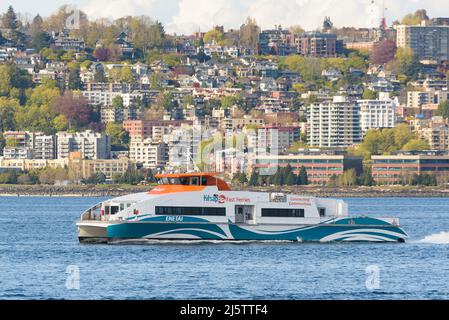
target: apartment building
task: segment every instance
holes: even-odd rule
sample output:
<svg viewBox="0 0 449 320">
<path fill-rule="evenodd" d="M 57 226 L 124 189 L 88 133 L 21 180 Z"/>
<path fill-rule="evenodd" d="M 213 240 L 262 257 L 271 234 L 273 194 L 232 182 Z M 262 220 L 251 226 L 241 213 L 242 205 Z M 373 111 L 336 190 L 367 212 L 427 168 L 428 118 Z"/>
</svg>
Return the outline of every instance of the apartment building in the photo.
<svg viewBox="0 0 449 320">
<path fill-rule="evenodd" d="M 262 118 L 253 118 L 252 116 L 248 115 L 244 115 L 243 117 L 239 118 L 232 118 L 230 117 L 222 118 L 221 124 L 220 126 L 222 130 L 229 131 L 229 130 L 233 131 L 237 129 L 241 129 L 247 126 L 260 126 L 265 124 L 265 120 Z"/>
<path fill-rule="evenodd" d="M 416 55 L 422 60 L 426 59 L 435 60 L 439 62 L 449 60 L 449 26 L 437 25 L 422 25 L 418 26 L 401 25 L 396 26 L 397 34 L 397 48 L 411 48 Z"/>
<path fill-rule="evenodd" d="M 74 133 L 62 132 L 57 133 L 57 155 L 58 159 L 69 158 L 71 152 L 80 152 L 82 159 L 109 159 L 111 152 L 111 138 L 103 133 L 98 133 L 88 130 L 87 131 Z"/>
<path fill-rule="evenodd" d="M 152 169 L 163 168 L 167 164 L 168 160 L 168 145 L 164 143 L 159 142 L 155 142 L 150 138 L 145 139 L 137 138 L 131 139 L 129 155 L 130 159 L 139 165 L 145 168 Z"/>
<path fill-rule="evenodd" d="M 56 137 L 53 135 L 45 135 L 40 132 L 4 132 L 4 139 L 9 142 L 3 151 L 5 159 L 37 159 L 50 160 L 56 158 Z"/>
<path fill-rule="evenodd" d="M 148 138 L 153 138 L 153 127 L 167 127 L 178 128 L 182 125 L 193 125 L 193 121 L 189 120 L 164 120 L 129 120 L 123 122 L 123 126 L 124 130 L 128 132 L 131 138 L 135 137 Z M 157 129 L 155 133 L 157 134 L 157 130 L 161 129 Z"/>
<path fill-rule="evenodd" d="M 297 52 L 301 55 L 315 57 L 332 57 L 336 56 L 337 50 L 337 36 L 334 34 L 330 34 L 318 32 L 307 32 L 297 36 L 295 41 L 297 48 Z"/>
<path fill-rule="evenodd" d="M 299 142 L 301 138 L 300 133 L 300 128 L 292 126 L 268 125 L 266 126 L 262 126 L 257 129 L 258 141 L 258 145 L 269 149 L 277 153 L 284 152 L 290 148 L 294 142 Z"/>
<path fill-rule="evenodd" d="M 360 119 L 360 104 L 348 100 L 344 97 L 334 97 L 332 102 L 323 102 L 319 104 L 313 104 L 309 107 L 308 114 L 309 121 L 308 128 L 308 140 L 309 144 L 315 147 L 338 148 L 344 148 L 354 146 L 362 141 L 362 133 Z"/>
<path fill-rule="evenodd" d="M 447 124 L 442 117 L 434 117 L 430 119 L 421 120 L 417 120 L 415 124 L 415 128 L 420 138 L 428 142 L 432 150 L 438 150 L 440 151 L 449 150 L 449 128 Z"/>
<path fill-rule="evenodd" d="M 396 119 L 396 107 L 398 104 L 398 100 L 389 99 L 388 95 L 381 94 L 380 99 L 376 100 L 359 100 L 358 103 L 360 105 L 360 109 L 361 129 L 364 134 L 368 131 L 372 129 L 376 129 L 391 128 L 395 127 Z"/>
<path fill-rule="evenodd" d="M 280 26 L 276 26 L 276 28 L 271 30 L 263 30 L 259 35 L 259 53 L 263 55 L 269 55 L 273 54 L 282 56 L 286 56 L 290 54 L 295 53 L 296 50 L 294 44 L 294 36 L 289 30 L 285 30 Z"/>
<path fill-rule="evenodd" d="M 69 167 L 76 170 L 76 172 L 80 174 L 79 179 L 87 179 L 94 176 L 98 174 L 103 174 L 106 178 L 106 180 L 112 180 L 116 176 L 120 176 L 124 175 L 131 166 L 130 160 L 126 158 L 116 159 L 84 159 L 76 158 L 74 159 L 70 159 Z"/>
</svg>

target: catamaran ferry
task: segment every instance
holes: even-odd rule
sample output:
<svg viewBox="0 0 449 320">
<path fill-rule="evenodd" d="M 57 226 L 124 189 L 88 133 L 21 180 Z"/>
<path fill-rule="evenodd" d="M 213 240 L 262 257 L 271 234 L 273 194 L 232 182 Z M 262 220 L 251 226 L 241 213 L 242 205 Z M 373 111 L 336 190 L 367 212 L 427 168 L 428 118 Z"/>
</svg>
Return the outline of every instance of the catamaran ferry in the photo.
<svg viewBox="0 0 449 320">
<path fill-rule="evenodd" d="M 101 203 L 85 211 L 77 222 L 79 242 L 110 243 L 117 241 L 146 239 L 157 240 L 184 240 L 281 241 L 314 242 L 404 242 L 409 236 L 399 225 L 399 219 L 393 218 L 349 217 L 348 207 L 345 201 L 296 195 L 289 195 L 280 193 L 232 191 L 226 182 L 213 173 L 192 173 L 190 174 L 167 174 L 157 175 L 158 186 L 148 192 L 118 197 Z"/>
</svg>

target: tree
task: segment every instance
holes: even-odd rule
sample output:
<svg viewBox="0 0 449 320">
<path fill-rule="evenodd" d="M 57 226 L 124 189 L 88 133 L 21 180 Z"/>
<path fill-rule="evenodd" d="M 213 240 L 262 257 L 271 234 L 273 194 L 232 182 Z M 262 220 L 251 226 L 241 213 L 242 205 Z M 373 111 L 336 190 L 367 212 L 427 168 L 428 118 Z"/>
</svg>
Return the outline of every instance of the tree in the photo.
<svg viewBox="0 0 449 320">
<path fill-rule="evenodd" d="M 358 179 L 358 184 L 364 186 L 372 186 L 376 183 L 375 182 L 372 176 L 372 171 L 370 167 L 364 167 L 362 173 Z"/>
<path fill-rule="evenodd" d="M 322 66 L 322 62 L 319 58 L 305 57 L 297 55 L 292 55 L 283 59 L 283 60 L 280 66 L 289 70 L 295 71 L 299 73 L 304 81 L 316 81 L 322 79 L 322 72 L 323 68 Z"/>
<path fill-rule="evenodd" d="M 408 14 L 402 19 L 401 24 L 406 25 L 419 25 L 424 19 L 425 21 L 429 20 L 429 18 L 427 14 L 427 11 L 423 9 L 419 10 L 416 11 L 416 12 L 412 14 Z"/>
<path fill-rule="evenodd" d="M 237 183 L 244 185 L 248 183 L 248 180 L 246 174 L 243 172 L 238 172 L 236 173 L 235 173 L 232 180 Z"/>
<path fill-rule="evenodd" d="M 295 174 L 291 171 L 290 170 L 287 174 L 287 176 L 285 180 L 285 184 L 288 186 L 292 186 L 295 185 L 297 178 Z"/>
<path fill-rule="evenodd" d="M 382 65 L 394 60 L 397 49 L 397 46 L 395 41 L 391 40 L 384 40 L 375 46 L 371 55 L 371 59 L 374 64 L 377 64 Z"/>
<path fill-rule="evenodd" d="M 301 34 L 305 32 L 305 29 L 299 25 L 294 25 L 289 28 L 289 31 L 294 34 Z"/>
<path fill-rule="evenodd" d="M 126 83 L 130 83 L 134 80 L 132 71 L 130 67 L 122 67 L 120 71 L 120 81 Z"/>
<path fill-rule="evenodd" d="M 65 116 L 69 124 L 69 129 L 76 129 L 81 128 L 89 123 L 91 119 L 92 114 L 92 110 L 89 106 L 86 98 L 80 95 L 74 93 L 68 90 L 64 95 L 57 98 L 52 105 L 53 108 L 56 112 Z"/>
<path fill-rule="evenodd" d="M 112 100 L 112 107 L 117 110 L 123 109 L 124 108 L 124 104 L 122 96 L 118 95 L 120 96 L 115 96 Z"/>
<path fill-rule="evenodd" d="M 363 99 L 368 100 L 376 100 L 377 98 L 377 92 L 373 91 L 369 89 L 365 89 L 363 93 Z"/>
<path fill-rule="evenodd" d="M 106 177 L 103 173 L 99 172 L 101 173 L 97 173 L 88 178 L 84 180 L 83 179 L 83 183 L 92 185 L 101 184 L 105 183 L 106 181 Z"/>
<path fill-rule="evenodd" d="M 252 17 L 248 17 L 245 23 L 241 26 L 240 31 L 240 38 L 241 46 L 245 48 L 249 48 L 255 52 L 257 52 L 259 37 L 260 29 L 256 22 L 256 20 L 251 18 Z"/>
<path fill-rule="evenodd" d="M 17 100 L 5 98 L 6 97 L 0 97 L 0 132 L 12 131 L 16 129 L 16 125 L 15 114 L 16 112 L 19 108 L 19 104 Z"/>
<path fill-rule="evenodd" d="M 308 179 L 308 175 L 305 167 L 303 166 L 302 166 L 299 173 L 297 180 L 297 185 L 308 185 L 309 183 Z"/>
<path fill-rule="evenodd" d="M 26 173 L 25 174 L 21 174 L 17 179 L 17 183 L 23 185 L 32 185 L 37 183 L 38 182 L 38 178 L 37 180 L 36 176 Z"/>
<path fill-rule="evenodd" d="M 47 32 L 43 31 L 32 36 L 32 45 L 35 49 L 39 51 L 50 46 L 51 42 L 51 37 Z"/>
<path fill-rule="evenodd" d="M 448 100 L 441 102 L 438 107 L 438 115 L 443 117 L 445 120 L 449 119 L 449 100 Z"/>
<path fill-rule="evenodd" d="M 224 33 L 220 30 L 216 28 L 215 28 L 212 30 L 208 31 L 205 35 L 203 39 L 204 43 L 209 44 L 213 42 L 214 42 L 219 45 L 223 45 L 224 39 Z"/>
<path fill-rule="evenodd" d="M 134 168 L 130 168 L 122 175 L 117 175 L 113 176 L 113 182 L 115 183 L 136 185 L 146 178 L 144 176 L 141 172 Z"/>
<path fill-rule="evenodd" d="M 31 37 L 44 31 L 44 22 L 42 17 L 38 14 L 33 18 L 33 20 L 32 22 L 29 26 L 28 31 L 31 36 Z"/>
<path fill-rule="evenodd" d="M 55 130 L 59 132 L 64 131 L 65 131 L 69 128 L 69 124 L 67 118 L 63 115 L 58 115 L 53 119 L 52 124 Z"/>
<path fill-rule="evenodd" d="M 94 81 L 97 82 L 105 82 L 106 80 L 105 72 L 103 67 L 99 67 L 95 72 L 94 77 Z"/>
<path fill-rule="evenodd" d="M 258 171 L 255 169 L 254 169 L 251 174 L 250 177 L 248 184 L 251 186 L 258 186 L 259 184 L 259 176 L 260 178 Z"/>
<path fill-rule="evenodd" d="M 420 139 L 413 139 L 403 146 L 402 150 L 407 151 L 418 151 L 429 150 L 430 148 L 430 146 L 428 142 Z"/>
<path fill-rule="evenodd" d="M 0 129 L 0 155 L 3 155 L 3 148 L 5 147 L 6 143 L 6 141 Z"/>
<path fill-rule="evenodd" d="M 346 171 L 345 170 L 344 174 L 339 177 L 339 186 L 347 186 L 345 187 L 353 186 L 357 184 L 357 174 L 355 169 L 350 169 Z"/>
<path fill-rule="evenodd" d="M 122 125 L 118 123 L 113 123 L 111 122 L 106 125 L 105 133 L 111 137 L 111 143 L 114 150 L 119 150 L 126 149 L 127 145 L 129 142 L 129 136 L 128 132 L 124 130 Z"/>
<path fill-rule="evenodd" d="M 397 68 L 396 72 L 399 74 L 403 74 L 407 76 L 407 78 L 412 79 L 417 78 L 421 69 L 421 65 L 419 59 L 416 55 L 411 48 L 398 48 L 395 56 L 397 64 Z"/>
<path fill-rule="evenodd" d="M 68 88 L 71 90 L 81 90 L 82 88 L 82 84 L 80 76 L 80 69 L 78 68 L 74 68 L 69 71 Z"/>
<path fill-rule="evenodd" d="M 97 47 L 99 48 L 96 48 L 93 54 L 93 55 L 97 61 L 103 61 L 101 62 L 107 61 L 109 60 L 110 54 L 110 50 L 106 48 L 102 47 Z"/>
<path fill-rule="evenodd" d="M 16 184 L 17 182 L 17 174 L 15 170 L 10 170 L 12 171 L 8 171 L 1 173 L 0 174 L 0 184 Z"/>
<path fill-rule="evenodd" d="M 395 146 L 399 149 L 403 148 L 410 140 L 415 139 L 416 135 L 407 124 L 398 124 L 394 129 L 394 136 Z"/>
<path fill-rule="evenodd" d="M 3 15 L 2 20 L 2 24 L 4 28 L 16 31 L 19 27 L 19 22 L 17 18 L 16 14 L 12 6 L 9 6 L 6 13 Z"/>
</svg>

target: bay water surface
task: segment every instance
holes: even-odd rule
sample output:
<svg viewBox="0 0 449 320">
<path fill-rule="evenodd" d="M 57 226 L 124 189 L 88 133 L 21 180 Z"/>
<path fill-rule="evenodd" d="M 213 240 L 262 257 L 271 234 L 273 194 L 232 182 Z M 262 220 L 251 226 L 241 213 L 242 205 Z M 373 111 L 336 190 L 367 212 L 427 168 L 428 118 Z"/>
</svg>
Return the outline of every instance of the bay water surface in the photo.
<svg viewBox="0 0 449 320">
<path fill-rule="evenodd" d="M 272 242 L 223 243 L 219 242 L 151 242 L 144 245 L 83 245 L 78 243 L 75 222 L 85 209 L 105 199 L 102 198 L 48 197 L 0 197 L 0 299 L 268 299 L 449 299 L 449 198 L 385 198 L 345 199 L 350 205 L 351 215 L 397 216 L 410 237 L 406 244 L 315 244 Z"/>
</svg>

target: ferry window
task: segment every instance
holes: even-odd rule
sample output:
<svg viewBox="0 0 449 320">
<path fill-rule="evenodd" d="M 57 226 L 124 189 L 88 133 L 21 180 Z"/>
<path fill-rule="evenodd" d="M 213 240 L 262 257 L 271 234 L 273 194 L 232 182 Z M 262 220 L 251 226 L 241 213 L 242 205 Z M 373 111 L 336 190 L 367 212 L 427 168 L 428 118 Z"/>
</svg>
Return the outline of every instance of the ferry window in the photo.
<svg viewBox="0 0 449 320">
<path fill-rule="evenodd" d="M 207 186 L 205 185 L 209 184 L 207 182 L 207 177 L 201 177 L 201 185 Z"/>
<path fill-rule="evenodd" d="M 110 209 L 110 215 L 114 215 L 119 212 L 119 206 L 111 206 Z"/>
<path fill-rule="evenodd" d="M 302 218 L 306 215 L 304 209 L 278 209 L 264 208 L 266 209 L 262 209 L 262 217 L 278 217 L 297 218 Z"/>
<path fill-rule="evenodd" d="M 191 177 L 191 185 L 199 185 L 199 178 L 197 177 Z"/>
<path fill-rule="evenodd" d="M 326 215 L 326 209 L 324 208 L 319 208 L 319 211 L 320 217 L 325 217 Z"/>
<path fill-rule="evenodd" d="M 168 179 L 169 178 L 162 178 L 158 180 L 158 183 L 161 185 L 168 185 L 170 183 Z"/>
<path fill-rule="evenodd" d="M 125 204 L 120 204 L 120 211 L 123 211 L 125 208 Z"/>
<path fill-rule="evenodd" d="M 226 216 L 226 208 L 202 207 L 156 207 L 155 211 L 156 215 L 164 215 L 197 216 Z"/>
<path fill-rule="evenodd" d="M 189 179 L 187 178 L 180 178 L 179 180 L 181 185 L 188 185 L 189 183 Z"/>
</svg>

